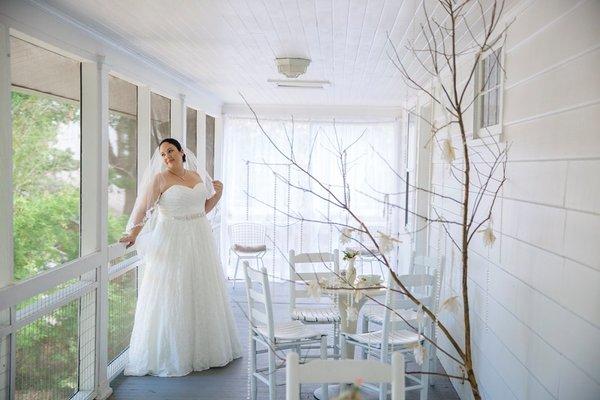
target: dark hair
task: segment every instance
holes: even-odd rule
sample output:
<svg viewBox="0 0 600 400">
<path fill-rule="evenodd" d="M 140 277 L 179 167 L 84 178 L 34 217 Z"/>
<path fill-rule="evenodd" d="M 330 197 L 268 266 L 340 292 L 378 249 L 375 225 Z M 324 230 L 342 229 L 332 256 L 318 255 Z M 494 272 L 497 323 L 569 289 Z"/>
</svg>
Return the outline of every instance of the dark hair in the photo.
<svg viewBox="0 0 600 400">
<path fill-rule="evenodd" d="M 171 144 L 175 146 L 176 147 L 178 151 L 182 151 L 182 147 L 180 143 L 175 139 L 171 138 L 165 138 L 160 142 L 159 147 L 164 143 L 166 142 Z M 182 159 L 184 163 L 185 161 L 186 163 L 186 156 L 184 152 Z"/>
</svg>

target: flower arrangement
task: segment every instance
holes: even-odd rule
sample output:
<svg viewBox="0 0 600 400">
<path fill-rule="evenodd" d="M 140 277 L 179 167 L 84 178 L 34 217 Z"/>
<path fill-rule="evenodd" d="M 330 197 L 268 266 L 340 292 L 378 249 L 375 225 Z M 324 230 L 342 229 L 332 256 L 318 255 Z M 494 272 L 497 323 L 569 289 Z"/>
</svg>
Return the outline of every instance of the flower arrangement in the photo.
<svg viewBox="0 0 600 400">
<path fill-rule="evenodd" d="M 344 253 L 343 259 L 344 261 L 348 261 L 354 259 L 355 259 L 355 257 L 359 255 L 359 252 L 355 250 L 346 250 L 342 252 Z"/>
</svg>

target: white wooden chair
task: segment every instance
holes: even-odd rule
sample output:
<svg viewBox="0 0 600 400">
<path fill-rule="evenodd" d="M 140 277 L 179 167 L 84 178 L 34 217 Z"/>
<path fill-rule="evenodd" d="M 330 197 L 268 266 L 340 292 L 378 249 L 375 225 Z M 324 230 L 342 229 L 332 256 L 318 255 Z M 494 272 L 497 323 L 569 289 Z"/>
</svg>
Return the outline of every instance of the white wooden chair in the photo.
<svg viewBox="0 0 600 400">
<path fill-rule="evenodd" d="M 327 357 L 327 335 L 297 321 L 290 321 L 276 324 L 274 320 L 269 283 L 266 270 L 264 267 L 259 271 L 250 267 L 248 261 L 244 261 L 243 266 L 246 284 L 246 290 L 247 294 L 250 343 L 249 353 L 250 359 L 250 372 L 251 400 L 257 400 L 257 384 L 259 380 L 269 386 L 269 400 L 276 400 L 276 371 L 283 366 L 276 366 L 276 352 L 291 349 L 299 352 L 305 349 L 311 349 L 318 345 L 320 352 L 320 357 L 324 359 Z M 268 354 L 268 368 L 258 368 L 257 359 L 258 354 Z M 257 350 L 257 344 L 264 345 L 264 349 Z M 327 392 L 327 386 L 323 385 L 322 391 Z"/>
<path fill-rule="evenodd" d="M 412 259 L 409 271 L 409 274 L 437 274 L 438 282 L 435 288 L 433 307 L 437 310 L 439 306 L 441 286 L 445 264 L 445 258 L 443 255 L 439 261 L 434 257 L 416 256 L 413 252 L 411 259 Z M 361 329 L 363 333 L 369 332 L 372 324 L 379 327 L 383 325 L 386 308 L 378 305 L 368 305 L 363 308 L 362 321 Z M 413 306 L 407 309 L 395 309 L 391 316 L 391 321 L 395 323 L 400 323 L 404 321 L 415 322 L 417 317 L 416 307 L 413 303 Z M 432 350 L 429 354 L 430 370 L 435 370 L 436 348 L 432 346 Z M 436 333 L 434 329 L 431 339 L 436 340 Z"/>
<path fill-rule="evenodd" d="M 342 354 L 345 354 L 345 346 L 349 344 L 364 349 L 367 355 L 372 355 L 379 358 L 381 362 L 387 362 L 390 354 L 395 351 L 406 353 L 413 351 L 413 346 L 419 344 L 424 345 L 429 355 L 431 348 L 430 343 L 424 340 L 421 332 L 431 338 L 433 330 L 433 322 L 424 315 L 422 320 L 428 322 L 418 326 L 417 321 L 409 321 L 418 331 L 416 332 L 412 329 L 397 329 L 404 324 L 392 320 L 393 310 L 404 310 L 414 308 L 414 303 L 405 296 L 398 293 L 398 287 L 390 276 L 390 282 L 386 292 L 384 317 L 382 329 L 370 332 L 353 334 L 343 333 L 341 342 Z M 421 274 L 402 275 L 398 277 L 406 288 L 412 292 L 421 293 L 420 301 L 435 313 L 439 281 L 437 270 L 433 275 Z M 406 388 L 406 390 L 420 390 L 420 400 L 426 400 L 428 393 L 428 374 L 432 361 L 428 358 L 421 366 L 421 370 L 425 373 L 418 378 L 412 375 L 406 377 L 415 384 Z M 380 400 L 385 400 L 387 391 L 387 385 L 382 383 L 378 389 Z"/>
<path fill-rule="evenodd" d="M 374 264 L 378 266 L 382 278 L 385 279 L 387 275 L 385 272 L 385 265 L 380 262 L 381 254 L 378 249 L 374 247 L 370 238 L 367 238 L 365 233 L 360 232 L 357 240 L 361 243 L 366 243 L 366 248 L 362 246 L 355 248 L 359 253 L 358 257 L 360 274 L 366 274 L 365 268 L 365 264 L 369 264 L 371 275 L 375 274 Z M 370 226 L 369 229 L 373 234 L 378 235 L 378 232 L 382 232 L 386 231 L 386 226 Z"/>
<path fill-rule="evenodd" d="M 410 265 L 409 274 L 432 274 L 434 270 L 439 269 L 443 275 L 443 269 L 445 265 L 445 256 L 442 255 L 438 262 L 437 257 L 419 256 L 414 252 L 413 252 Z"/>
<path fill-rule="evenodd" d="M 391 383 L 391 400 L 405 400 L 405 384 L 404 361 L 403 355 L 397 352 L 391 356 L 391 365 L 375 361 L 357 360 L 315 360 L 300 366 L 298 354 L 291 352 L 287 355 L 286 380 L 286 400 L 299 400 L 301 383 L 314 383 L 352 382 L 359 378 L 365 382 Z"/>
<path fill-rule="evenodd" d="M 439 303 L 440 290 L 446 257 L 442 256 L 439 262 L 435 257 L 416 256 L 413 254 L 409 274 L 433 274 L 439 271 L 438 276 L 441 284 L 437 286 L 436 298 Z M 362 324 L 363 332 L 368 332 L 370 324 L 382 326 L 385 312 L 385 308 L 380 305 L 369 304 L 363 308 Z M 393 321 L 398 320 L 402 321 L 402 318 L 409 321 L 416 319 L 417 314 L 415 308 L 414 303 L 412 308 L 404 310 L 396 310 L 392 317 Z"/>
<path fill-rule="evenodd" d="M 290 315 L 292 320 L 296 320 L 305 324 L 332 325 L 333 329 L 333 341 L 332 348 L 334 357 L 339 357 L 339 335 L 341 318 L 338 310 L 335 304 L 330 304 L 330 299 L 324 296 L 325 301 L 323 305 L 300 305 L 296 302 L 300 299 L 311 299 L 311 303 L 316 300 L 309 295 L 307 286 L 307 282 L 317 280 L 321 278 L 330 278 L 339 275 L 339 253 L 337 249 L 332 253 L 304 253 L 296 254 L 294 250 L 290 250 L 289 255 L 290 276 L 289 283 L 290 300 L 289 305 Z M 301 265 L 313 264 L 313 271 L 300 272 Z M 317 272 L 314 265 L 324 267 L 320 269 L 330 268 L 329 270 Z"/>
<path fill-rule="evenodd" d="M 231 244 L 229 252 L 229 265 L 232 252 L 237 258 L 233 280 L 233 288 L 235 285 L 239 264 L 241 260 L 255 260 L 257 269 L 260 266 L 264 267 L 263 258 L 267 251 L 266 240 L 266 228 L 263 224 L 248 222 L 234 224 L 229 226 L 229 236 Z"/>
</svg>

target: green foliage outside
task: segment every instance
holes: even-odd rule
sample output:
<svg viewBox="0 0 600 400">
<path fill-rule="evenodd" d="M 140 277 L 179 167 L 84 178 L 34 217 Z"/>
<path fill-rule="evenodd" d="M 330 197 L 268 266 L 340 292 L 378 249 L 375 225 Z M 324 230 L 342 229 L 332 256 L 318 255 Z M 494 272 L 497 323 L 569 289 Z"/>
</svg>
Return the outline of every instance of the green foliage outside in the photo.
<svg viewBox="0 0 600 400">
<path fill-rule="evenodd" d="M 123 352 L 128 347 L 133 324 L 137 294 L 137 271 L 134 269 L 111 281 L 109 285 L 109 314 L 108 337 L 108 358 L 109 362 L 113 360 Z"/>
<path fill-rule="evenodd" d="M 80 236 L 80 208 L 79 161 L 72 151 L 57 147 L 61 126 L 79 121 L 80 117 L 79 104 L 36 95 L 12 92 L 14 214 L 13 219 L 14 241 L 15 281 L 25 279 L 49 268 L 58 266 L 79 256 Z M 79 301 L 74 301 L 22 329 L 17 335 L 16 399 L 51 399 L 68 398 L 78 390 L 78 359 Z M 109 353 L 116 356 L 128 345 L 136 299 L 135 275 L 129 273 L 111 283 L 109 290 Z M 127 154 L 113 153 L 111 147 L 110 152 L 115 165 L 109 172 L 109 182 L 126 192 L 125 210 L 132 206 L 135 196 L 135 157 L 124 157 Z M 121 213 L 109 214 L 109 243 L 116 242 L 124 230 L 128 216 Z M 116 130 L 130 128 L 135 119 L 111 115 L 111 124 Z M 117 146 L 127 151 L 136 151 L 126 146 Z M 133 158 L 133 167 L 126 162 Z M 135 145 L 135 136 L 129 143 Z M 28 305 L 21 304 L 19 310 Z"/>
<path fill-rule="evenodd" d="M 14 92 L 12 93 L 14 216 L 13 222 L 14 240 L 15 280 L 20 280 L 34 275 L 43 270 L 76 258 L 79 253 L 79 226 L 80 214 L 79 207 L 80 199 L 78 183 L 73 184 L 63 177 L 66 173 L 79 171 L 79 162 L 70 151 L 57 148 L 58 132 L 60 125 L 79 120 L 79 104 L 58 101 L 50 98 Z"/>
</svg>

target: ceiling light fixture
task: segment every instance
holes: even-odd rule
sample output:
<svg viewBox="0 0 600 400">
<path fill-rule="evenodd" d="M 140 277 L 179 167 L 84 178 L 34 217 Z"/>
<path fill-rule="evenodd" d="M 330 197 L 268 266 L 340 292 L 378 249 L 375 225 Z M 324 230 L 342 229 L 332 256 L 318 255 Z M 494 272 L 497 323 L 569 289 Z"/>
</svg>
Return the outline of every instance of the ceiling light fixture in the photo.
<svg viewBox="0 0 600 400">
<path fill-rule="evenodd" d="M 299 88 L 318 89 L 322 89 L 326 86 L 331 85 L 330 81 L 322 80 L 290 80 L 268 79 L 268 83 L 273 83 L 276 87 L 287 88 Z"/>
<path fill-rule="evenodd" d="M 288 78 L 296 78 L 301 75 L 305 73 L 311 61 L 310 59 L 300 58 L 276 58 L 276 62 L 279 73 L 283 74 Z"/>
</svg>

